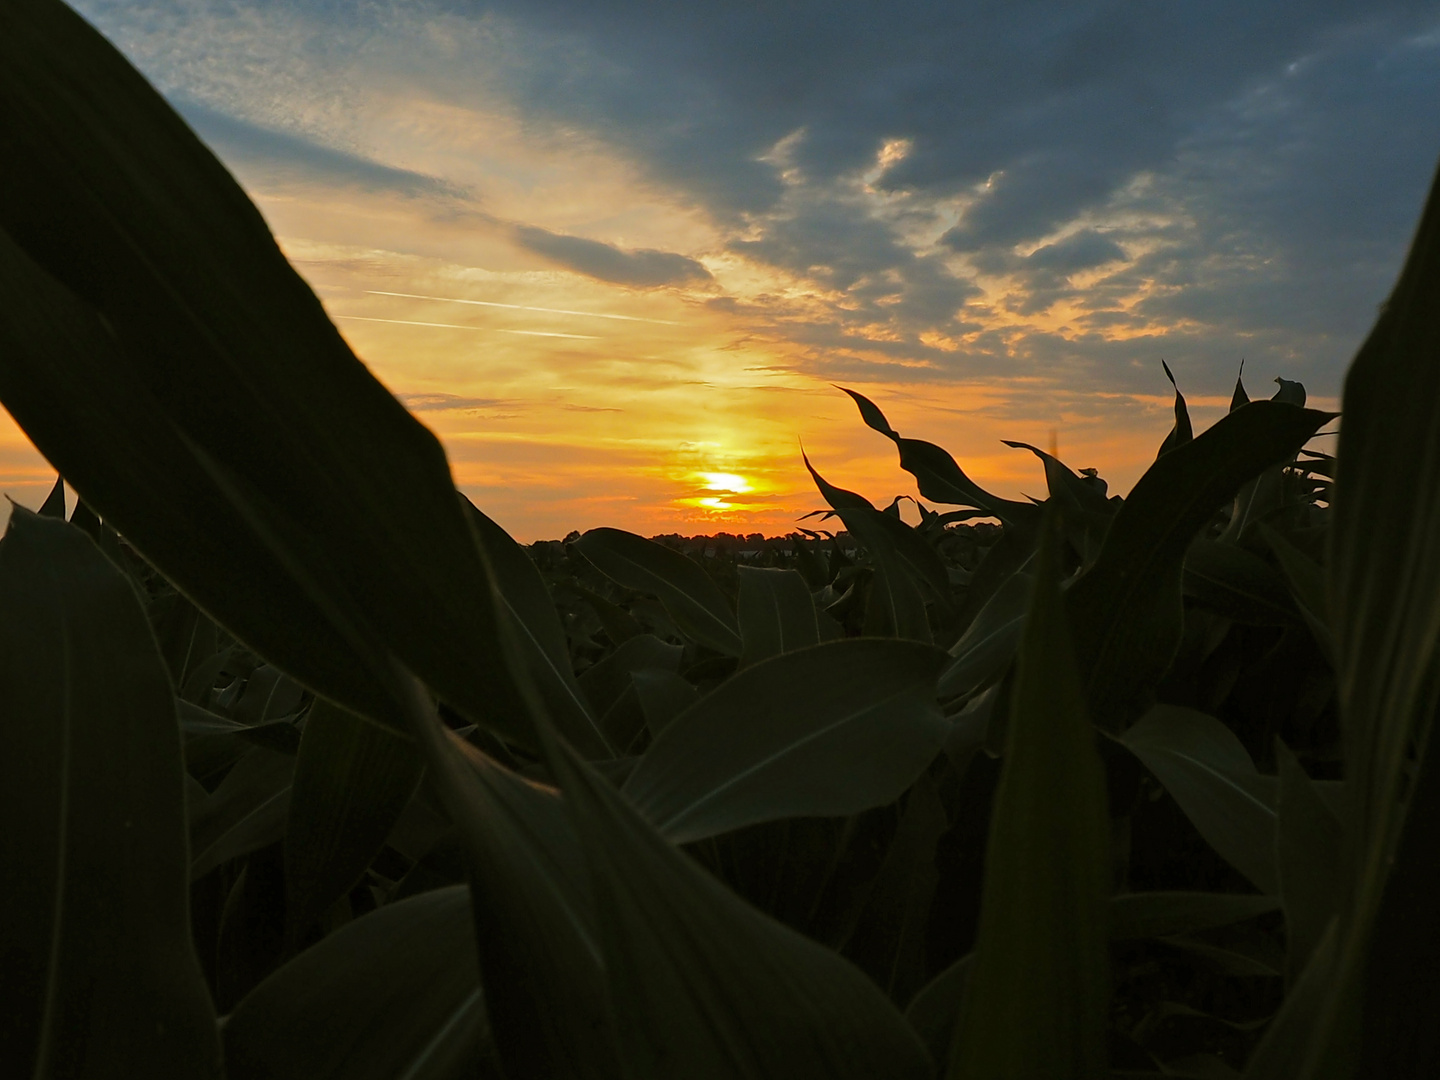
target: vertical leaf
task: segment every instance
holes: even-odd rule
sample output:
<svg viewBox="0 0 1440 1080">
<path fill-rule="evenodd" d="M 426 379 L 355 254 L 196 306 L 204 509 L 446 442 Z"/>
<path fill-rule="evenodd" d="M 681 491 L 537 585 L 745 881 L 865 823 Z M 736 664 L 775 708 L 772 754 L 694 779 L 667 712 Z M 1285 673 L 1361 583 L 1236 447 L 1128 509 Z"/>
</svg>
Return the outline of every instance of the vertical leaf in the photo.
<svg viewBox="0 0 1440 1080">
<path fill-rule="evenodd" d="M 1032 604 L 1019 652 L 1004 764 L 993 808 L 979 929 L 948 1072 L 952 1080 L 992 1080 L 997 1077 L 1107 1078 L 1106 1029 L 1109 1006 L 1106 906 L 1110 888 L 1110 842 L 1104 782 L 1059 590 L 1058 537 L 1053 518 L 1043 524 Z"/>
<path fill-rule="evenodd" d="M 741 664 L 747 666 L 766 658 L 820 643 L 818 621 L 809 589 L 797 571 L 742 566 L 738 568 L 739 592 L 737 608 L 743 645 Z"/>
<path fill-rule="evenodd" d="M 1096 562 L 1066 593 L 1090 715 L 1101 728 L 1117 732 L 1144 712 L 1153 699 L 1152 690 L 1169 666 L 1183 636 L 1182 574 L 1185 554 L 1200 529 L 1241 484 L 1267 467 L 1291 457 L 1332 415 L 1273 402 L 1255 402 L 1227 415 L 1200 436 L 1165 453 L 1141 477 L 1114 518 Z"/>
<path fill-rule="evenodd" d="M 65 497 L 63 478 L 57 476 L 56 480 L 43 504 L 38 511 L 39 515 L 57 518 L 64 520 L 66 516 Z"/>
<path fill-rule="evenodd" d="M 413 742 L 320 698 L 311 708 L 302 734 L 293 778 L 284 848 L 287 918 L 291 940 L 352 887 L 378 853 L 420 780 L 421 764 Z"/>
<path fill-rule="evenodd" d="M 915 1034 L 870 980 L 839 956 L 746 905 L 690 858 L 669 845 L 612 786 L 595 774 L 569 747 L 551 737 L 545 750 L 551 769 L 560 779 L 566 803 L 589 864 L 621 1059 L 626 1075 L 638 1080 L 684 1077 L 696 1080 L 794 1080 L 798 1077 L 917 1080 L 934 1074 L 928 1055 Z"/>
<path fill-rule="evenodd" d="M 1159 450 L 1159 456 L 1193 440 L 1193 430 L 1184 396 L 1179 390 L 1176 381 L 1167 364 L 1162 360 L 1162 367 L 1167 378 L 1171 383 L 1175 391 L 1174 410 L 1175 419 L 1173 427 Z"/>
<path fill-rule="evenodd" d="M 131 586 L 84 534 L 59 519 L 40 518 L 17 506 L 0 549 L 0 751 L 0 859 L 7 881 L 4 919 L 0 921 L 0 1074 L 37 1080 L 137 1076 L 178 1079 L 219 1075 L 219 1042 L 212 1007 L 193 949 L 189 922 L 183 772 L 174 698 L 153 637 Z"/>
<path fill-rule="evenodd" d="M 573 672 L 565 632 L 543 578 L 525 551 L 497 524 L 461 495 L 468 518 L 496 576 L 501 611 L 506 619 L 532 682 L 561 731 L 590 758 L 614 755 L 589 708 Z"/>
<path fill-rule="evenodd" d="M 1336 646 L 1337 680 L 1353 809 L 1350 843 L 1357 872 L 1346 909 L 1337 971 L 1335 1009 L 1321 1022 L 1343 1033 L 1350 1023 L 1339 1008 L 1346 994 L 1363 1001 L 1360 1072 L 1398 1078 L 1420 1077 L 1433 1071 L 1434 1013 L 1440 1006 L 1440 928 L 1431 905 L 1416 901 L 1430 889 L 1420 883 L 1440 858 L 1434 804 L 1440 742 L 1431 730 L 1440 696 L 1440 468 L 1440 304 L 1440 188 L 1433 185 L 1404 269 L 1385 307 L 1347 374 L 1333 500 L 1334 522 L 1329 563 L 1329 598 Z"/>
<path fill-rule="evenodd" d="M 1346 877 L 1341 822 L 1324 802 L 1291 750 L 1277 738 L 1276 755 L 1279 766 L 1277 857 L 1280 890 L 1286 921 L 1286 985 L 1295 985 L 1325 931 L 1339 909 Z"/>
<path fill-rule="evenodd" d="M 610 1080 L 618 1075 L 604 970 L 589 880 L 579 839 L 556 792 L 528 782 L 498 765 L 443 727 L 424 688 L 399 666 L 391 668 L 396 693 L 441 802 L 460 833 L 470 880 L 481 985 L 502 989 L 485 997 L 489 1026 L 507 1075 Z"/>
</svg>

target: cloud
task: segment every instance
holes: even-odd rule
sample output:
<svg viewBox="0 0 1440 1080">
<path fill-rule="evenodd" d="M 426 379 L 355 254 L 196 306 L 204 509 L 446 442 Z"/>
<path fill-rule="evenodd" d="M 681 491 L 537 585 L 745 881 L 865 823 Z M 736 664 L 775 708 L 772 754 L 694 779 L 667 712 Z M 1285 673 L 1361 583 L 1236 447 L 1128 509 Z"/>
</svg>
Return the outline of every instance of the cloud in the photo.
<svg viewBox="0 0 1440 1080">
<path fill-rule="evenodd" d="M 411 412 L 484 411 L 500 408 L 512 409 L 518 404 L 512 400 L 461 396 L 445 393 L 431 393 L 399 394 L 400 399 Z"/>
<path fill-rule="evenodd" d="M 198 134 L 229 161 L 242 161 L 274 175 L 332 184 L 378 194 L 395 194 L 410 198 L 439 196 L 447 200 L 466 200 L 466 192 L 442 179 L 387 165 L 373 159 L 327 146 L 304 136 L 251 123 L 181 97 L 170 102 Z"/>
<path fill-rule="evenodd" d="M 587 147 L 634 166 L 637 191 L 714 227 L 704 264 L 648 235 L 633 249 L 599 240 L 635 235 L 601 213 L 467 215 L 557 266 L 628 288 L 705 285 L 710 301 L 795 371 L 922 382 L 1009 374 L 1112 391 L 1149 384 L 1159 350 L 1222 381 L 1242 352 L 1256 367 L 1333 386 L 1393 280 L 1440 149 L 1440 27 L 1433 0 L 1355 0 L 1155 4 L 1145 0 L 1044 0 L 999 6 L 824 0 L 736 7 L 566 0 L 387 0 L 348 9 L 325 0 L 81 0 L 80 7 L 175 98 L 204 103 L 196 125 L 231 152 L 410 197 L 446 198 L 483 185 L 476 172 L 445 172 L 455 147 L 389 159 L 426 162 L 434 177 L 389 166 L 375 132 L 402 130 L 420 146 L 424 131 L 387 123 L 417 100 L 475 113 L 503 106 L 535 144 Z M 488 161 L 485 174 L 511 183 L 506 163 Z"/>
<path fill-rule="evenodd" d="M 535 225 L 514 225 L 513 235 L 520 246 L 565 268 L 600 280 L 631 287 L 650 288 L 671 285 L 694 285 L 712 281 L 711 273 L 698 261 L 676 253 L 649 249 L 627 250 L 596 240 L 553 232 Z"/>
<path fill-rule="evenodd" d="M 1060 240 L 1042 245 L 1025 258 L 1025 265 L 1044 271 L 1067 275 L 1113 262 L 1128 261 L 1124 250 L 1110 238 L 1090 229 L 1084 229 Z"/>
</svg>

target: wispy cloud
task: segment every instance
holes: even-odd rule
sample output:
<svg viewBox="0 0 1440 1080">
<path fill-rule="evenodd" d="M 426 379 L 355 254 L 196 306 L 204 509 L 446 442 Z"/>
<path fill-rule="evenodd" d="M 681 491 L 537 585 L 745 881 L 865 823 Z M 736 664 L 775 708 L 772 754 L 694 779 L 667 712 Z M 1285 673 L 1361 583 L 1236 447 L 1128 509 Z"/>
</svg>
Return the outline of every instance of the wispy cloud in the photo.
<svg viewBox="0 0 1440 1080">
<path fill-rule="evenodd" d="M 588 340 L 598 340 L 598 336 L 549 331 L 540 331 L 443 323 L 426 321 L 334 314 L 333 318 L 357 321 L 460 330 L 490 333 L 501 333 L 537 337 L 562 338 Z"/>
<path fill-rule="evenodd" d="M 367 294 L 473 305 L 479 306 L 524 311 L 657 324 L 664 325 L 676 325 L 676 321 L 610 313 L 594 312 L 463 298 L 434 296 L 381 290 L 365 290 Z"/>
</svg>

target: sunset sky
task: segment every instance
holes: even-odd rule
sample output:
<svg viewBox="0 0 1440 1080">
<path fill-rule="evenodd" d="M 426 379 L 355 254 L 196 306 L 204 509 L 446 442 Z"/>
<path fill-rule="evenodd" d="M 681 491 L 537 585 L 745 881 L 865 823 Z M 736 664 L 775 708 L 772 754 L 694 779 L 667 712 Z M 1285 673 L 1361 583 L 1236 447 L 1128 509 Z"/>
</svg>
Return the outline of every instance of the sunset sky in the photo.
<svg viewBox="0 0 1440 1080">
<path fill-rule="evenodd" d="M 786 532 L 820 501 L 800 461 L 801 443 L 826 478 L 883 502 L 914 489 L 886 440 L 865 428 L 838 383 L 872 396 L 902 433 L 945 445 L 974 477 L 1004 495 L 1044 494 L 1037 461 L 999 441 L 1056 442 L 1072 467 L 1095 467 L 1122 494 L 1142 471 L 1170 427 L 1167 360 L 1202 427 L 1224 410 L 1242 357 L 1252 397 L 1270 394 L 1275 375 L 1305 382 L 1314 405 L 1335 408 L 1345 366 L 1392 283 L 1440 152 L 1440 6 L 1431 2 L 1151 3 L 686 3 L 417 0 L 85 0 L 75 5 L 153 81 L 239 179 L 358 355 L 446 444 L 457 484 L 522 542 L 607 524 L 643 533 Z M 54 475 L 6 418 L 0 437 L 0 487 L 21 503 L 38 504 Z"/>
</svg>

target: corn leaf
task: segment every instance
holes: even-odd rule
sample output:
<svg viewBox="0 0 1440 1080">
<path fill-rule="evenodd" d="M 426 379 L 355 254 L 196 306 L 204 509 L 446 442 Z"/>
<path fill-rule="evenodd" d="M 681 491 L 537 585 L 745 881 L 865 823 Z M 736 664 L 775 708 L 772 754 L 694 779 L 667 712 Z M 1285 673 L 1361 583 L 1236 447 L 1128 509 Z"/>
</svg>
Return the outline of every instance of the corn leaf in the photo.
<svg viewBox="0 0 1440 1080">
<path fill-rule="evenodd" d="M 245 996 L 227 1019 L 223 1035 L 228 1080 L 444 1080 L 475 1075 L 485 1029 L 485 1012 L 475 960 L 473 923 L 467 886 L 459 885 L 433 891 L 382 907 L 336 931 L 273 973 Z"/>
<path fill-rule="evenodd" d="M 748 666 L 767 658 L 820 643 L 817 615 L 806 581 L 794 570 L 742 566 L 737 569 L 739 584 L 737 610 L 743 644 L 741 666 Z"/>
<path fill-rule="evenodd" d="M 1110 890 L 1110 843 L 1104 779 L 1085 705 L 1059 588 L 1058 531 L 1053 515 L 1042 525 L 1033 599 L 1018 657 L 1003 769 L 992 812 L 979 928 L 947 1074 L 953 1080 L 989 1080 L 1001 1076 L 1107 1077 L 1106 1029 L 1109 1006 L 1106 906 Z"/>
<path fill-rule="evenodd" d="M 1357 868 L 1340 944 L 1333 1000 L 1322 1030 L 1344 1032 L 1353 1025 L 1342 1009 L 1343 1000 L 1364 1001 L 1358 1070 L 1367 1076 L 1418 1077 L 1433 1071 L 1440 942 L 1432 909 L 1418 902 L 1421 879 L 1440 856 L 1434 824 L 1437 742 L 1430 730 L 1440 697 L 1440 455 L 1440 319 L 1436 315 L 1440 284 L 1440 188 L 1434 184 L 1400 278 L 1347 375 L 1343 394 L 1344 422 L 1337 455 L 1329 573 L 1329 599 L 1336 646 L 1337 678 L 1354 812 L 1350 842 Z"/>
<path fill-rule="evenodd" d="M 973 692 L 997 674 L 1014 657 L 1031 601 L 1032 579 L 1030 574 L 1015 572 L 994 593 L 950 651 L 954 659 L 941 674 L 939 692 L 945 697 Z"/>
<path fill-rule="evenodd" d="M 1206 841 L 1265 894 L 1279 896 L 1280 884 L 1276 861 L 1276 830 L 1274 778 L 1261 778 L 1240 740 L 1218 719 L 1188 708 L 1160 704 L 1120 737 L 1120 742 L 1133 752 L 1163 785 Z"/>
<path fill-rule="evenodd" d="M 502 610 L 531 681 L 553 719 L 567 738 L 589 757 L 607 757 L 613 754 L 575 678 L 563 627 L 545 582 L 529 556 L 503 529 L 461 495 L 471 525 L 495 573 Z"/>
<path fill-rule="evenodd" d="M 935 681 L 946 656 L 940 650 L 917 643 L 880 639 L 846 639 L 779 656 L 742 670 L 676 718 L 655 740 L 622 788 L 631 801 L 672 843 L 688 842 L 758 822 L 796 816 L 844 816 L 896 800 L 936 756 L 950 731 L 936 701 Z"/>
<path fill-rule="evenodd" d="M 378 677 L 377 656 L 393 651 L 461 710 L 525 742 L 524 711 L 499 643 L 492 583 L 461 512 L 440 444 L 355 358 L 237 184 L 152 87 L 96 32 L 57 0 L 16 0 L 0 9 L 0 155 L 25 167 L 0 169 L 0 280 L 13 314 L 0 323 L 0 398 L 32 440 L 94 509 L 172 582 L 248 644 L 319 692 L 365 715 L 382 717 L 391 706 Z"/>
<path fill-rule="evenodd" d="M 857 392 L 840 387 L 857 405 L 867 425 L 890 438 L 897 446 L 901 467 L 915 476 L 920 494 L 930 501 L 979 508 L 996 517 L 1009 527 L 1032 527 L 1038 520 L 1038 509 L 1033 504 L 1008 500 L 992 495 L 968 477 L 946 450 L 929 442 L 903 438 L 891 428 L 878 406 Z"/>
<path fill-rule="evenodd" d="M 83 533 L 57 518 L 41 518 L 15 506 L 0 551 L 0 696 L 6 715 L 0 730 L 0 857 L 7 878 L 5 917 L 0 922 L 0 1007 L 5 1018 L 0 1047 L 0 1075 L 38 1080 L 124 1076 L 179 1078 L 220 1076 L 219 1042 L 213 1010 L 195 954 L 189 924 L 183 769 L 173 698 L 164 665 L 132 587 Z"/>
<path fill-rule="evenodd" d="M 1271 402 L 1255 402 L 1229 414 L 1199 436 L 1163 454 L 1138 481 L 1113 520 L 1096 563 L 1068 589 L 1066 598 L 1090 714 L 1105 731 L 1118 732 L 1142 714 L 1152 701 L 1153 688 L 1167 670 L 1183 636 L 1182 569 L 1186 553 L 1199 530 L 1239 485 L 1270 465 L 1292 456 L 1331 415 Z"/>
<path fill-rule="evenodd" d="M 393 684 L 437 795 L 459 832 L 471 887 L 477 953 L 482 985 L 503 989 L 486 996 L 486 1011 L 495 1046 L 506 1075 L 611 1078 L 619 1075 L 595 909 L 580 840 L 556 791 L 526 781 L 497 764 L 441 725 L 429 695 L 403 668 L 392 667 Z"/>
<path fill-rule="evenodd" d="M 322 699 L 313 704 L 306 721 L 293 776 L 285 836 L 286 917 L 291 941 L 356 883 L 378 853 L 421 779 L 421 765 L 414 743 Z"/>
<path fill-rule="evenodd" d="M 1299 978 L 1329 924 L 1339 910 L 1346 878 L 1342 823 L 1326 803 L 1289 748 L 1277 738 L 1276 755 L 1279 766 L 1277 857 L 1281 896 L 1285 912 L 1287 949 L 1286 964 L 1287 982 L 1292 986 Z"/>
<path fill-rule="evenodd" d="M 569 747 L 554 738 L 547 740 L 546 757 L 565 794 L 565 802 L 589 863 L 619 1051 L 626 1077 L 647 1080 L 683 1076 L 697 1080 L 793 1080 L 819 1078 L 866 1080 L 881 1075 L 899 1080 L 930 1078 L 934 1071 L 923 1045 L 877 987 L 852 965 L 829 950 L 749 907 L 646 823 L 623 796 L 586 766 Z"/>
<path fill-rule="evenodd" d="M 728 656 L 740 656 L 742 649 L 739 627 L 730 603 L 704 571 L 683 555 L 654 542 L 618 529 L 601 528 L 588 531 L 573 545 L 596 567 L 620 585 L 657 596 L 679 629 L 694 640 Z"/>
</svg>

